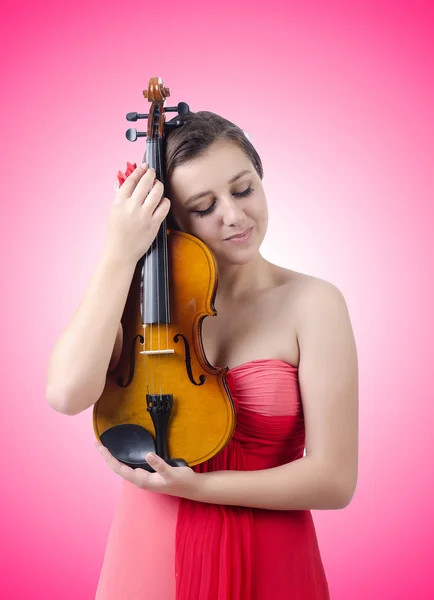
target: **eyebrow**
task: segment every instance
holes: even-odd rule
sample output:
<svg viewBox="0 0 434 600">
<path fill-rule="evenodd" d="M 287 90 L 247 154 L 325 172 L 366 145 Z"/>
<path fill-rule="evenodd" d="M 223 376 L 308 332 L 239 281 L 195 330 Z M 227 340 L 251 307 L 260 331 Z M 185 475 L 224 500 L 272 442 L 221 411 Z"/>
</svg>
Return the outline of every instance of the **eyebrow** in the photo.
<svg viewBox="0 0 434 600">
<path fill-rule="evenodd" d="M 194 195 L 189 197 L 184 206 L 186 207 L 187 205 L 200 198 L 208 195 L 212 193 L 212 191 L 206 191 Z M 246 169 L 236 175 L 228 181 L 228 185 L 233 183 L 244 175 L 248 173 L 251 173 L 251 170 Z"/>
</svg>

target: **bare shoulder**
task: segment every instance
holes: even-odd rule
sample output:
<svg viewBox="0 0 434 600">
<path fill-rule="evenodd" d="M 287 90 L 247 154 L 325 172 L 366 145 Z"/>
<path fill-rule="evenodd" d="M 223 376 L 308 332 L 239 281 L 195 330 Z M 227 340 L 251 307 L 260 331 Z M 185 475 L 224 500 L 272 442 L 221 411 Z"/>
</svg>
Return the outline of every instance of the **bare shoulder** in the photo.
<svg viewBox="0 0 434 600">
<path fill-rule="evenodd" d="M 335 284 L 324 279 L 300 272 L 279 267 L 277 270 L 277 280 L 283 296 L 290 300 L 291 307 L 291 311 L 304 314 L 307 306 L 313 307 L 315 305 L 320 306 L 322 302 L 345 302 L 343 294 Z"/>
<path fill-rule="evenodd" d="M 334 283 L 318 277 L 299 274 L 302 277 L 297 277 L 298 283 L 296 287 L 295 304 L 297 310 L 298 320 L 302 323 L 307 317 L 312 316 L 311 311 L 325 311 L 334 306 L 338 310 L 347 310 L 346 301 L 342 292 Z"/>
<path fill-rule="evenodd" d="M 281 299 L 286 298 L 282 305 L 287 308 L 288 318 L 294 327 L 298 343 L 302 335 L 302 331 L 310 324 L 326 319 L 333 319 L 336 326 L 339 321 L 341 327 L 350 324 L 347 304 L 342 292 L 334 283 L 318 277 L 291 270 L 279 268 L 279 276 L 281 280 Z"/>
<path fill-rule="evenodd" d="M 346 300 L 341 290 L 332 282 L 316 277 L 308 277 L 301 280 L 298 289 L 293 309 L 295 314 L 295 325 L 297 341 L 301 356 L 314 352 L 311 348 L 321 346 L 328 355 L 329 360 L 342 360 L 342 353 L 355 365 L 357 361 L 357 349 L 349 311 Z"/>
</svg>

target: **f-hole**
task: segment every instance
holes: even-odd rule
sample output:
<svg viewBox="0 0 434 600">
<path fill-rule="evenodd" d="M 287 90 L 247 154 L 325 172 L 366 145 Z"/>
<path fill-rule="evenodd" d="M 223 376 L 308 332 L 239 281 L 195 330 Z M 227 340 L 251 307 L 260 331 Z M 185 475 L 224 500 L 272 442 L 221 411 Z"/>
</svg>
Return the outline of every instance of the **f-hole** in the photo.
<svg viewBox="0 0 434 600">
<path fill-rule="evenodd" d="M 206 377 L 203 373 L 199 377 L 199 383 L 195 381 L 192 371 L 191 364 L 191 355 L 189 346 L 189 342 L 183 334 L 176 334 L 174 338 L 174 342 L 177 343 L 180 337 L 184 341 L 185 357 L 186 368 L 188 376 L 192 384 L 196 386 L 202 386 L 206 381 Z"/>
</svg>

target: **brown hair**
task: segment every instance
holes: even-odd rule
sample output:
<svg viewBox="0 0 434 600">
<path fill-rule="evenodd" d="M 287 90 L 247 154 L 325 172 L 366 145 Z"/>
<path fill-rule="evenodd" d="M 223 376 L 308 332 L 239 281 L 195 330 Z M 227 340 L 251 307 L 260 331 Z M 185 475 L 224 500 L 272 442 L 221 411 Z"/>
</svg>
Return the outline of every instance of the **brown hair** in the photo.
<svg viewBox="0 0 434 600">
<path fill-rule="evenodd" d="M 221 139 L 227 139 L 238 145 L 251 161 L 261 179 L 263 178 L 263 169 L 260 157 L 242 129 L 230 121 L 212 112 L 206 111 L 200 111 L 196 113 L 190 112 L 173 118 L 169 122 L 176 121 L 185 123 L 181 126 L 173 129 L 166 138 L 165 167 L 166 181 L 169 182 L 175 168 L 181 164 L 197 157 L 204 153 L 209 146 L 214 142 Z"/>
</svg>

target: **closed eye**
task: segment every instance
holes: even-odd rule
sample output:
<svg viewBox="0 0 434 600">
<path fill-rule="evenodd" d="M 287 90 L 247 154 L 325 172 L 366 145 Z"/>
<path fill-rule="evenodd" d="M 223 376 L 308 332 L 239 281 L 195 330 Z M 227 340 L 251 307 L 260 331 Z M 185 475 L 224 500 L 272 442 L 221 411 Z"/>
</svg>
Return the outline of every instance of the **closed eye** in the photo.
<svg viewBox="0 0 434 600">
<path fill-rule="evenodd" d="M 214 202 L 206 209 L 202 211 L 196 210 L 191 212 L 198 215 L 200 217 L 202 217 L 213 212 L 216 202 L 214 199 Z"/>
<path fill-rule="evenodd" d="M 238 193 L 234 193 L 233 195 L 239 197 L 245 197 L 249 195 L 254 191 L 252 187 L 250 186 L 245 190 L 243 191 Z"/>
<path fill-rule="evenodd" d="M 214 199 L 214 202 L 206 209 L 202 211 L 198 210 L 190 211 L 192 212 L 200 217 L 202 217 L 213 212 L 215 208 L 216 201 Z M 235 193 L 234 191 L 233 196 L 240 197 L 246 197 L 250 195 L 254 190 L 250 185 L 247 189 L 241 192 Z"/>
</svg>

